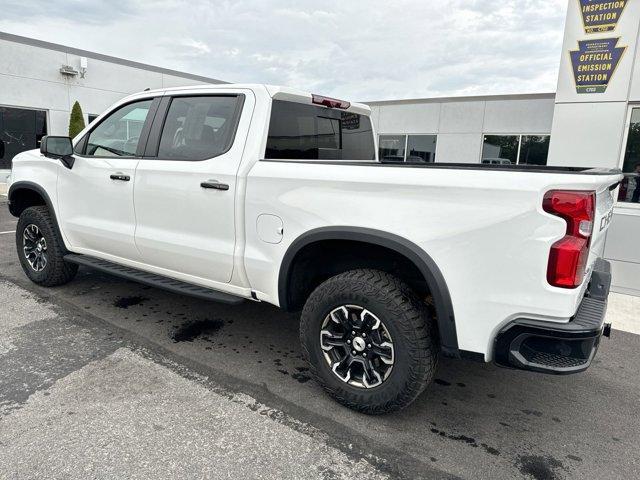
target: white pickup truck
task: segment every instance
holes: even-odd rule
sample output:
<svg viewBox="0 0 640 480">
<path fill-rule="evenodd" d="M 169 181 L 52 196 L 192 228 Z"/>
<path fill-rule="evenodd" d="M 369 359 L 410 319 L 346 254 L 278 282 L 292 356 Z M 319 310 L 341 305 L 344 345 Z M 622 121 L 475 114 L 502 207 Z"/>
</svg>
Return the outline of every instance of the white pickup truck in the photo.
<svg viewBox="0 0 640 480">
<path fill-rule="evenodd" d="M 72 141 L 67 137 L 44 137 L 39 151 L 27 151 L 15 157 L 10 181 L 9 209 L 19 220 L 16 233 L 17 251 L 25 274 L 38 285 L 55 286 L 71 281 L 80 264 L 166 289 L 233 304 L 243 301 L 267 302 L 300 314 L 302 348 L 318 381 L 338 402 L 368 414 L 399 410 L 414 400 L 432 379 L 439 354 L 496 363 L 508 367 L 560 374 L 583 371 L 590 365 L 602 335 L 609 333 L 604 318 L 610 281 L 609 264 L 600 258 L 613 206 L 613 194 L 622 177 L 618 171 L 581 168 L 435 163 L 416 165 L 378 162 L 376 141 L 367 106 L 267 85 L 220 85 L 146 91 L 123 99 L 92 123 Z"/>
</svg>

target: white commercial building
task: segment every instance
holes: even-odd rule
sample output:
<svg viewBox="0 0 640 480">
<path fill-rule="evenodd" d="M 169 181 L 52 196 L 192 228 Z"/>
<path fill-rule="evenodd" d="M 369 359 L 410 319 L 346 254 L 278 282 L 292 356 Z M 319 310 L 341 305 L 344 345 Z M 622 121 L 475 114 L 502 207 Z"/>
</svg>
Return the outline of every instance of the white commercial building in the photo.
<svg viewBox="0 0 640 480">
<path fill-rule="evenodd" d="M 527 163 L 546 164 L 554 111 L 555 95 L 550 93 L 499 96 L 465 97 L 367 102 L 372 109 L 372 120 L 379 136 L 380 156 L 383 161 L 412 161 L 467 163 L 494 162 L 499 159 L 513 163 Z"/>
<path fill-rule="evenodd" d="M 557 93 L 383 101 L 366 102 L 371 106 L 374 125 L 379 134 L 380 160 L 390 162 L 437 162 L 590 166 L 622 169 L 628 174 L 620 188 L 604 253 L 613 265 L 613 291 L 640 296 L 640 102 L 640 51 L 637 47 L 640 21 L 640 1 L 572 0 L 569 5 Z M 0 92 L 0 168 L 10 168 L 11 158 L 20 151 L 35 147 L 43 134 L 67 134 L 71 105 L 78 100 L 88 120 L 127 94 L 147 88 L 203 83 L 223 83 L 218 80 L 165 69 L 22 37 L 0 33 Z"/>
<path fill-rule="evenodd" d="M 162 68 L 68 47 L 0 32 L 0 125 L 0 181 L 4 181 L 14 155 L 22 151 L 35 148 L 41 137 L 46 134 L 67 135 L 71 108 L 74 102 L 78 101 L 88 122 L 122 97 L 146 89 L 206 83 L 225 83 L 218 80 Z"/>
</svg>

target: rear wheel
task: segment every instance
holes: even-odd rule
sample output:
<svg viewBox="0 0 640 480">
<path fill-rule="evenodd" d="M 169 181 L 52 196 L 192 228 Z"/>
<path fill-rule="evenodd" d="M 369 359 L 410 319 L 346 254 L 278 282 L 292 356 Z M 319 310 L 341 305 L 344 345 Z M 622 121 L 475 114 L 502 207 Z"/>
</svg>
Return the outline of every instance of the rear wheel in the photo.
<svg viewBox="0 0 640 480">
<path fill-rule="evenodd" d="M 48 208 L 44 206 L 34 206 L 24 210 L 20 216 L 16 230 L 16 244 L 18 256 L 23 270 L 29 279 L 35 283 L 45 286 L 55 286 L 67 283 L 73 279 L 77 272 L 78 266 L 64 262 L 63 258 L 66 251 L 63 243 L 58 233 Z"/>
<path fill-rule="evenodd" d="M 404 408 L 419 395 L 433 378 L 437 361 L 437 348 L 430 316 L 424 305 L 406 284 L 394 276 L 375 270 L 354 270 L 333 277 L 321 284 L 310 296 L 302 312 L 301 325 L 301 338 L 304 351 L 312 372 L 323 387 L 339 402 L 353 409 L 370 414 L 381 414 Z"/>
</svg>

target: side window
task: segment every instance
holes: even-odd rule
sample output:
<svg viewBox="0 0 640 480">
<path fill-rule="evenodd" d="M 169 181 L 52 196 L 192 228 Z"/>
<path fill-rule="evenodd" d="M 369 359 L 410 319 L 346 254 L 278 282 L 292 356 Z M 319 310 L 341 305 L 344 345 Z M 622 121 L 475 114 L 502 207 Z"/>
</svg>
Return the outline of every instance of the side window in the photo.
<svg viewBox="0 0 640 480">
<path fill-rule="evenodd" d="M 173 98 L 169 107 L 161 135 L 158 153 L 158 159 L 175 160 L 202 160 L 216 157 L 228 151 L 232 144 L 234 138 L 242 100 L 242 96 L 198 96 L 196 97 L 177 97 Z"/>
<path fill-rule="evenodd" d="M 265 159 L 274 159 L 375 160 L 375 146 L 370 117 L 339 110 L 292 102 L 273 100 Z"/>
<path fill-rule="evenodd" d="M 85 155 L 98 157 L 135 156 L 143 127 L 153 100 L 149 99 L 125 105 L 112 113 L 99 124 L 89 134 L 85 151 Z"/>
</svg>

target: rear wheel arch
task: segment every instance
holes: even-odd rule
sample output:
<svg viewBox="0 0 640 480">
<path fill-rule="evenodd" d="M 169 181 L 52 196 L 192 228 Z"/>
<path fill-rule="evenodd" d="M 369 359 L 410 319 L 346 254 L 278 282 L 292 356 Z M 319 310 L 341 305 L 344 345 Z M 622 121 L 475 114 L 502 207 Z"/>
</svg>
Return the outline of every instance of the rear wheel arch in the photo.
<svg viewBox="0 0 640 480">
<path fill-rule="evenodd" d="M 297 238 L 289 247 L 283 258 L 279 272 L 278 285 L 279 306 L 287 311 L 295 310 L 301 307 L 300 302 L 293 298 L 294 286 L 292 280 L 297 261 L 302 252 L 314 244 L 335 241 L 356 242 L 360 244 L 376 246 L 393 252 L 407 261 L 406 265 L 415 268 L 423 277 L 433 300 L 436 313 L 440 344 L 443 352 L 450 356 L 459 356 L 454 310 L 447 284 L 440 270 L 434 260 L 422 249 L 409 240 L 388 232 L 372 229 L 357 227 L 323 227 L 306 232 Z"/>
</svg>

